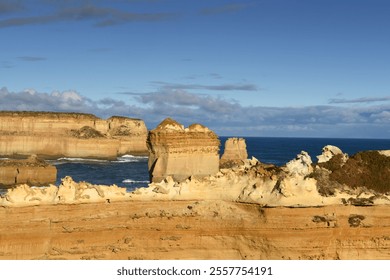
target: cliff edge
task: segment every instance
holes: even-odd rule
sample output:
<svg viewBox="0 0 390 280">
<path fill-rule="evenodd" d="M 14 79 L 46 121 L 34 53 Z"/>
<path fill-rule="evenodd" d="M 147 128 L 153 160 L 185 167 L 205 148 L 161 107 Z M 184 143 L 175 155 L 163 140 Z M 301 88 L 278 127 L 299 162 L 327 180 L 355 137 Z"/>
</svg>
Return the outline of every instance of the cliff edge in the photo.
<svg viewBox="0 0 390 280">
<path fill-rule="evenodd" d="M 47 158 L 66 157 L 101 158 L 114 158 L 122 154 L 144 155 L 148 153 L 146 145 L 147 129 L 143 120 L 121 117 L 111 117 L 107 120 L 101 119 L 91 114 L 73 113 L 35 112 L 0 112 L 0 155 L 12 157 L 17 156 L 24 156 L 34 154 Z"/>
</svg>

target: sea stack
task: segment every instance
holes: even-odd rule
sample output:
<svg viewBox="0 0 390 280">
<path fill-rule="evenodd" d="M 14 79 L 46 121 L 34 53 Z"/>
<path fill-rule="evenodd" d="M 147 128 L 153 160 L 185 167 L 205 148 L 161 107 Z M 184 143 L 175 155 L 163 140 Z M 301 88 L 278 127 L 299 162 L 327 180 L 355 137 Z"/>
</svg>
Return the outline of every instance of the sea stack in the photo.
<svg viewBox="0 0 390 280">
<path fill-rule="evenodd" d="M 245 139 L 241 138 L 228 138 L 225 143 L 225 146 L 224 153 L 221 158 L 220 164 L 222 168 L 228 168 L 236 165 L 240 165 L 244 164 L 244 161 L 248 158 L 248 154 L 247 152 Z"/>
<path fill-rule="evenodd" d="M 217 135 L 205 126 L 198 124 L 193 124 L 186 128 L 175 120 L 167 118 L 154 129 L 149 132 L 147 142 L 149 153 L 149 160 L 148 164 L 150 179 L 151 182 L 160 182 L 168 176 L 171 176 L 175 181 L 180 182 L 192 176 L 201 177 L 217 173 L 219 170 L 219 150 L 220 142 Z"/>
<path fill-rule="evenodd" d="M 57 170 L 55 166 L 50 165 L 44 161 L 38 158 L 34 154 L 27 159 L 21 160 L 0 160 L 0 186 L 10 187 L 19 184 L 27 184 L 31 186 L 42 186 L 50 184 L 55 183 L 57 174 Z"/>
</svg>

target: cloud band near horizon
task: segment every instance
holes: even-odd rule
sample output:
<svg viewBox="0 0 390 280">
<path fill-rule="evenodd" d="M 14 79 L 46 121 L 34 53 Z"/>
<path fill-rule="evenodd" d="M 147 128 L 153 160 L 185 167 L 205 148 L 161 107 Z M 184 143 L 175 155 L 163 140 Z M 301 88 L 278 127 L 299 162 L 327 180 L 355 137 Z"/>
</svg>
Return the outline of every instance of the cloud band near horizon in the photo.
<svg viewBox="0 0 390 280">
<path fill-rule="evenodd" d="M 374 106 L 351 107 L 326 105 L 294 107 L 243 106 L 234 100 L 227 100 L 221 97 L 195 94 L 182 89 L 163 89 L 159 91 L 129 96 L 129 103 L 111 98 L 106 98 L 99 100 L 94 100 L 87 98 L 75 91 L 69 91 L 46 93 L 42 93 L 31 90 L 12 92 L 3 86 L 0 90 L 0 110 L 73 112 L 92 113 L 100 117 L 106 118 L 115 115 L 140 118 L 144 120 L 149 129 L 153 129 L 157 124 L 167 117 L 171 117 L 186 125 L 193 123 L 201 123 L 209 127 L 221 135 L 254 136 L 315 137 L 389 138 L 390 132 L 390 104 L 386 103 Z"/>
</svg>

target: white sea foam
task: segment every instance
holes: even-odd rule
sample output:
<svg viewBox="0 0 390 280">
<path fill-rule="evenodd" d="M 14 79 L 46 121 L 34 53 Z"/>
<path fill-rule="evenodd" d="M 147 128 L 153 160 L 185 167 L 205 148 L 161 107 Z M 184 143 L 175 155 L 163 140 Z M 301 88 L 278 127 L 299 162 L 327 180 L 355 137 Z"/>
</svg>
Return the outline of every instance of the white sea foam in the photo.
<svg viewBox="0 0 390 280">
<path fill-rule="evenodd" d="M 149 181 L 142 180 L 140 181 L 130 179 L 126 179 L 121 182 L 123 183 L 131 184 L 138 183 L 149 183 Z"/>
<path fill-rule="evenodd" d="M 127 163 L 144 161 L 148 159 L 148 158 L 149 157 L 145 156 L 144 156 L 122 155 L 124 156 L 119 157 L 115 160 L 96 159 L 92 158 L 64 157 L 59 158 L 55 160 L 50 160 L 47 162 L 49 162 L 54 165 L 58 165 L 66 163 Z"/>
<path fill-rule="evenodd" d="M 141 156 L 127 155 L 127 154 L 120 157 L 119 156 L 115 162 L 123 163 L 130 162 L 137 162 L 142 161 L 149 158 L 146 156 Z"/>
<path fill-rule="evenodd" d="M 86 163 L 90 162 L 97 163 L 106 163 L 110 161 L 102 159 L 84 158 L 75 158 L 67 157 L 58 158 L 58 159 L 54 161 L 48 161 L 55 165 L 57 165 L 70 162 L 73 163 Z"/>
</svg>

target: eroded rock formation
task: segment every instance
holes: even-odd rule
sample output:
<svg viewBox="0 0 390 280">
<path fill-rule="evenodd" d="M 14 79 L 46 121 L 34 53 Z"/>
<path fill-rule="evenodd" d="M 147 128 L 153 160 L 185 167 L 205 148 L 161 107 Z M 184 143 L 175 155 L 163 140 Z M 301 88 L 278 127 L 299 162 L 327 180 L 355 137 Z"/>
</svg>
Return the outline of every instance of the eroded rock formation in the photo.
<svg viewBox="0 0 390 280">
<path fill-rule="evenodd" d="M 13 186 L 19 184 L 27 184 L 31 186 L 38 186 L 47 185 L 55 183 L 56 179 L 57 173 L 56 167 L 48 164 L 44 161 L 38 158 L 34 154 L 27 159 L 23 160 L 0 160 L 0 186 L 7 186 L 5 187 Z"/>
<path fill-rule="evenodd" d="M 151 183 L 148 188 L 141 188 L 135 191 L 132 197 L 133 199 L 184 200 L 201 198 L 205 199 L 235 201 L 254 203 L 266 206 L 286 206 L 303 207 L 344 204 L 361 205 L 390 204 L 390 162 L 390 158 L 377 152 L 369 152 L 359 153 L 351 158 L 337 170 L 330 170 L 324 167 L 313 165 L 310 156 L 305 152 L 301 152 L 296 158 L 282 167 L 264 164 L 253 158 L 244 161 L 244 165 L 232 168 L 221 169 L 219 173 L 201 178 L 192 177 L 179 183 L 170 175 L 160 182 Z M 328 162 L 336 161 L 337 155 Z M 367 180 L 371 180 L 372 185 L 367 185 Z"/>
<path fill-rule="evenodd" d="M 146 140 L 147 134 L 146 126 L 142 120 L 119 117 L 112 117 L 106 120 L 101 119 L 91 114 L 71 113 L 27 112 L 0 112 L 0 155 L 4 156 L 25 155 L 35 154 L 45 157 L 74 157 L 97 158 L 114 158 L 119 155 L 128 154 L 138 155 L 139 154 L 147 154 Z"/>
<path fill-rule="evenodd" d="M 317 155 L 318 163 L 323 163 L 327 162 L 335 156 L 337 156 L 338 155 L 342 162 L 346 162 L 348 158 L 348 155 L 344 153 L 343 153 L 341 149 L 335 146 L 331 145 L 326 145 L 322 150 L 322 154 L 318 156 Z"/>
<path fill-rule="evenodd" d="M 0 206 L 12 206 L 17 207 L 33 205 L 52 204 L 72 204 L 100 202 L 108 202 L 129 199 L 129 195 L 126 191 L 126 188 L 122 188 L 115 185 L 110 186 L 100 185 L 95 185 L 85 182 L 76 182 L 70 177 L 64 177 L 60 186 L 50 185 L 51 186 L 41 188 L 31 187 L 25 184 L 20 185 L 8 190 L 6 194 L 1 197 L 0 202 Z"/>
<path fill-rule="evenodd" d="M 175 121 L 168 118 L 159 124 L 155 129 L 150 131 L 148 136 L 147 143 L 149 151 L 149 160 L 148 164 L 150 177 L 151 182 L 159 182 L 168 176 L 172 176 L 175 181 L 182 181 L 191 176 L 202 177 L 217 173 L 219 169 L 219 147 L 220 143 L 217 135 L 205 126 L 198 124 L 193 124 L 187 128 Z"/>
<path fill-rule="evenodd" d="M 221 158 L 220 163 L 220 167 L 222 168 L 226 168 L 244 164 L 244 161 L 248 158 L 248 154 L 247 152 L 245 139 L 241 138 L 230 138 L 226 140 L 225 144 L 224 153 Z"/>
</svg>

